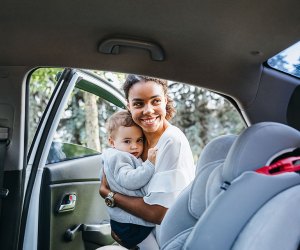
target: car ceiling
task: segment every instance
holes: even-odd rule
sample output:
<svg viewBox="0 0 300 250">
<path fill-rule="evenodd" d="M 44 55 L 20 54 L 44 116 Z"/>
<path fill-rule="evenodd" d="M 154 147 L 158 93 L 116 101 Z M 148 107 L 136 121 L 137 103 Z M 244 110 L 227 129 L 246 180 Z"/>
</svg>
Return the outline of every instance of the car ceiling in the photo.
<svg viewBox="0 0 300 250">
<path fill-rule="evenodd" d="M 188 1 L 176 0 L 169 1 L 163 0 L 155 1 L 137 0 L 108 1 L 99 0 L 95 1 L 1 1 L 0 46 L 0 66 L 58 66 L 97 69 L 153 75 L 167 79 L 191 83 L 233 96 L 245 104 L 251 101 L 257 90 L 262 70 L 262 63 L 285 48 L 300 40 L 300 0 L 263 0 L 233 0 L 229 1 L 219 0 L 192 0 Z M 133 38 L 153 42 L 161 46 L 165 52 L 166 58 L 163 62 L 152 61 L 147 51 L 129 48 L 121 48 L 119 55 L 111 55 L 98 53 L 98 44 L 105 39 L 114 37 Z"/>
</svg>

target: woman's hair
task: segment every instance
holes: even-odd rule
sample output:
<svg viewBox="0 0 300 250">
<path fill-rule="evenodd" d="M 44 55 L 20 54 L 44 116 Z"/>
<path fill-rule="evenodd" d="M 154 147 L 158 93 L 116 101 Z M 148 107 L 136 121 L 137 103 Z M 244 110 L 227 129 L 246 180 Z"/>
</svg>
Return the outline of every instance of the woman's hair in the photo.
<svg viewBox="0 0 300 250">
<path fill-rule="evenodd" d="M 127 127 L 138 126 L 133 120 L 131 115 L 129 111 L 125 110 L 123 110 L 115 113 L 111 116 L 109 118 L 106 123 L 106 127 L 108 135 L 108 137 L 113 137 L 114 132 L 120 127 L 122 126 Z"/>
<path fill-rule="evenodd" d="M 166 113 L 166 119 L 169 120 L 173 118 L 176 112 L 176 111 L 173 104 L 173 100 L 168 94 L 168 88 L 167 81 L 162 79 L 152 77 L 137 75 L 129 74 L 127 77 L 124 84 L 123 83 L 123 88 L 125 95 L 125 96 L 128 101 L 129 93 L 129 92 L 132 86 L 137 83 L 142 81 L 147 82 L 152 81 L 162 86 L 164 94 L 167 98 Z"/>
</svg>

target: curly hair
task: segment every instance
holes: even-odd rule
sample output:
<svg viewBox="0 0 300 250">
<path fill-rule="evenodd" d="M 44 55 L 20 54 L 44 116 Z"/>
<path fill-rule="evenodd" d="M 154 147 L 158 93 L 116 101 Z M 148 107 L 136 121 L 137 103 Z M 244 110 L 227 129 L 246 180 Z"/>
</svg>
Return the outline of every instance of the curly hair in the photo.
<svg viewBox="0 0 300 250">
<path fill-rule="evenodd" d="M 108 137 L 113 137 L 113 133 L 120 127 L 122 126 L 127 127 L 138 126 L 133 120 L 129 111 L 125 110 L 123 110 L 115 113 L 111 116 L 109 118 L 106 123 L 106 127 L 108 135 Z"/>
<path fill-rule="evenodd" d="M 173 100 L 168 94 L 168 88 L 167 81 L 162 79 L 151 77 L 139 75 L 135 75 L 132 74 L 128 75 L 123 85 L 123 89 L 125 94 L 126 99 L 128 100 L 129 94 L 129 92 L 132 86 L 137 83 L 142 81 L 147 82 L 152 81 L 162 86 L 164 94 L 167 98 L 166 113 L 166 119 L 169 120 L 173 118 L 176 112 L 176 111 L 173 104 Z"/>
</svg>

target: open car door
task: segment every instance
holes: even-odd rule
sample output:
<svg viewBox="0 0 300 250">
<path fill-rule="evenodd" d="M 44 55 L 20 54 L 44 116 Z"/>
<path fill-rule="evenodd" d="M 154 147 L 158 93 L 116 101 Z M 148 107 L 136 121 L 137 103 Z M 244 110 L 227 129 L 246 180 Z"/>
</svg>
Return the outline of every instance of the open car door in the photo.
<svg viewBox="0 0 300 250">
<path fill-rule="evenodd" d="M 26 189 L 21 227 L 21 240 L 20 249 L 32 250 L 37 249 L 50 249 L 54 250 L 61 249 L 94 249 L 100 246 L 113 243 L 110 233 L 109 219 L 104 202 L 98 193 L 100 182 L 99 178 L 101 169 L 100 152 L 102 148 L 88 148 L 87 143 L 89 135 L 98 130 L 96 141 L 105 139 L 105 131 L 101 130 L 99 124 L 105 124 L 108 114 L 125 107 L 125 100 L 121 92 L 109 83 L 90 72 L 74 69 L 65 69 L 61 75 L 38 127 L 29 152 L 27 170 Z M 98 115 L 96 115 L 97 127 L 92 131 L 77 128 L 78 116 L 86 118 L 83 122 L 87 125 L 90 114 L 78 114 L 78 112 L 87 112 L 88 100 L 95 99 L 96 101 Z M 70 108 L 71 104 L 79 107 L 76 112 Z"/>
</svg>

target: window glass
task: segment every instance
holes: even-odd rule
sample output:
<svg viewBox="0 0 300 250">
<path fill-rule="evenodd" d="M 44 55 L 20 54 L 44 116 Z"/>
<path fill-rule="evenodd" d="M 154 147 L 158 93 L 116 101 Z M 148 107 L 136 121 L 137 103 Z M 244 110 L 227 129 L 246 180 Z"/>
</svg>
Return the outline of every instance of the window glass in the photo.
<svg viewBox="0 0 300 250">
<path fill-rule="evenodd" d="M 63 143 L 55 141 L 53 141 L 50 148 L 49 155 L 48 155 L 46 164 L 50 164 L 68 160 L 94 155 L 99 154 L 99 152 L 86 147 L 74 144 L 68 143 Z"/>
<path fill-rule="evenodd" d="M 28 131 L 28 150 L 31 144 L 38 125 L 48 103 L 52 93 L 57 83 L 57 78 L 58 73 L 64 70 L 60 68 L 39 68 L 32 73 L 29 82 L 29 101 L 28 124 L 29 122 Z"/>
<path fill-rule="evenodd" d="M 70 97 L 64 111 L 55 134 L 54 137 L 54 141 L 57 148 L 58 143 L 65 143 L 69 144 L 68 149 L 73 145 L 79 145 L 93 150 L 93 152 L 101 152 L 103 149 L 108 147 L 108 141 L 106 137 L 105 124 L 109 116 L 120 109 L 116 106 L 103 99 L 98 97 L 95 95 L 79 89 L 75 87 Z M 81 153 L 83 149 L 75 149 L 80 151 Z M 54 144 L 52 148 L 55 148 Z"/>
<path fill-rule="evenodd" d="M 177 82 L 169 82 L 169 88 L 170 96 L 175 100 L 176 113 L 175 117 L 171 120 L 171 123 L 180 128 L 184 133 L 188 139 L 189 142 L 196 162 L 204 146 L 215 137 L 228 134 L 238 134 L 245 128 L 245 124 L 241 116 L 231 103 L 221 96 L 205 89 Z"/>
<path fill-rule="evenodd" d="M 276 69 L 292 75 L 300 78 L 300 41 L 283 51 L 271 58 L 267 61 L 268 65 Z"/>
<path fill-rule="evenodd" d="M 182 83 L 169 81 L 169 95 L 173 98 L 177 112 L 174 118 L 170 122 L 181 129 L 187 137 L 190 143 L 194 156 L 197 161 L 202 149 L 209 141 L 218 136 L 226 134 L 239 134 L 245 127 L 244 121 L 233 105 L 221 96 L 204 89 Z M 90 155 L 97 154 L 108 147 L 105 124 L 109 116 L 120 109 L 116 106 L 105 100 L 83 90 L 75 88 L 68 101 L 54 137 L 49 155 L 47 160 L 48 164 L 58 162 Z M 59 72 L 59 69 L 39 69 L 35 77 L 31 79 L 30 84 L 30 117 L 30 134 L 32 138 L 42 114 L 44 110 L 56 83 L 54 72 Z M 92 71 L 116 87 L 121 89 L 122 84 L 126 78 L 126 74 L 100 71 Z"/>
<path fill-rule="evenodd" d="M 218 136 L 228 134 L 238 134 L 246 127 L 242 118 L 238 112 L 231 103 L 221 96 L 205 89 L 178 82 L 169 81 L 169 95 L 174 99 L 174 103 L 177 111 L 175 117 L 170 122 L 181 129 L 187 137 L 190 143 L 193 153 L 196 162 L 203 148 L 209 141 Z M 126 78 L 126 74 L 115 73 L 111 72 L 95 71 L 98 74 L 121 89 L 122 84 Z"/>
<path fill-rule="evenodd" d="M 59 123 L 52 142 L 47 160 L 47 164 L 93 155 L 97 154 L 107 147 L 107 141 L 105 127 L 106 120 L 110 115 L 120 108 L 102 98 L 100 98 L 95 95 L 82 90 L 75 87 L 69 98 Z M 42 68 L 37 70 L 32 74 L 29 85 L 29 145 L 30 145 L 44 111 L 47 105 L 56 84 L 57 84 L 56 75 L 64 69 Z"/>
</svg>

